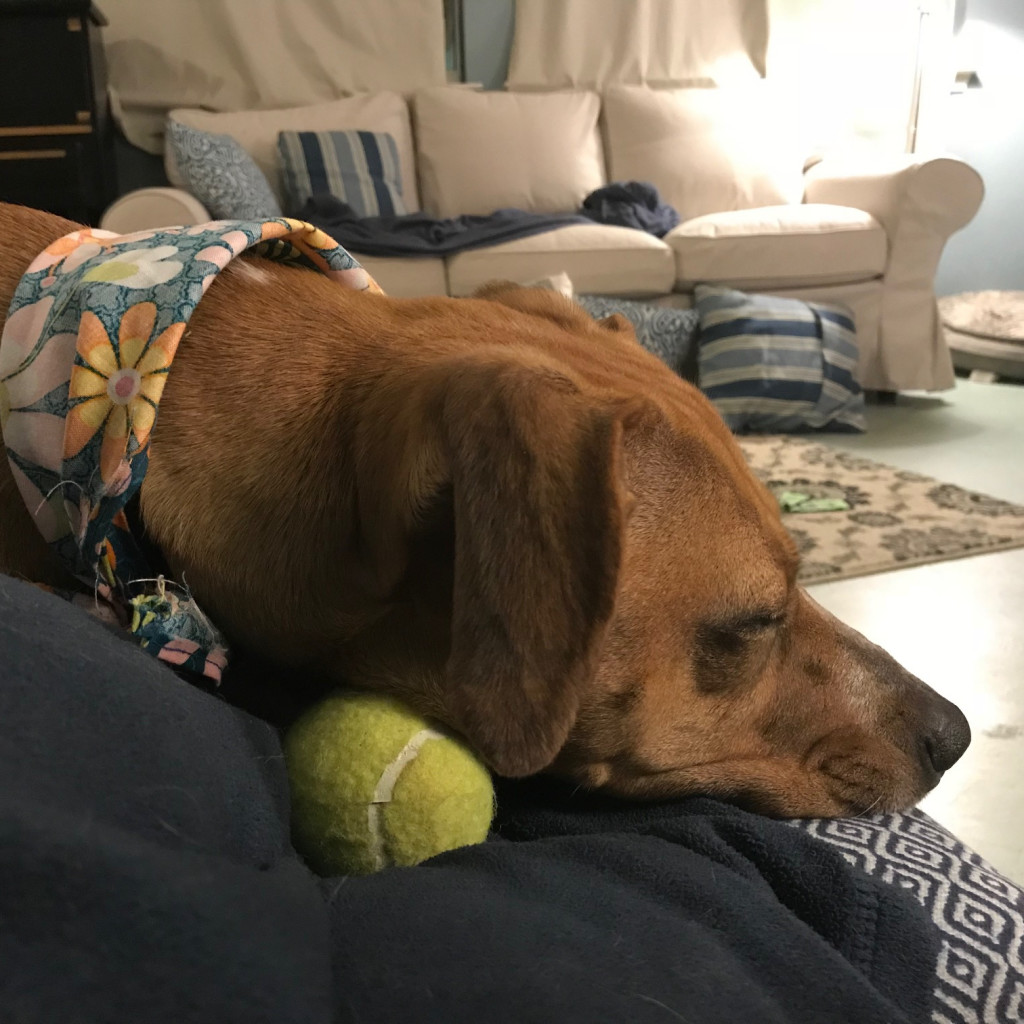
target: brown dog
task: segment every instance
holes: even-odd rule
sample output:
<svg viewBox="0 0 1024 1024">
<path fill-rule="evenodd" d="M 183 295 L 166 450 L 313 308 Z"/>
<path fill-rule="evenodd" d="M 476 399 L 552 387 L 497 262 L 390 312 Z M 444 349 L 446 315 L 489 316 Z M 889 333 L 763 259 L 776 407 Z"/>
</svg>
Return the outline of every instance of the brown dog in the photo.
<svg viewBox="0 0 1024 1024">
<path fill-rule="evenodd" d="M 703 396 L 639 347 L 628 324 L 617 316 L 596 324 L 574 304 L 552 293 L 497 285 L 480 298 L 403 300 L 347 291 L 315 273 L 247 259 L 219 276 L 193 316 L 168 380 L 141 497 L 146 524 L 170 562 L 233 642 L 276 661 L 366 688 L 389 691 L 462 733 L 498 774 L 517 776 L 548 770 L 622 795 L 649 797 L 698 792 L 738 799 L 780 815 L 828 815 L 911 806 L 960 757 L 970 738 L 961 712 L 821 608 L 796 583 L 797 556 L 772 498 L 751 474 L 726 427 Z M 20 275 L 39 250 L 77 225 L 22 208 L 0 206 L 0 308 L 5 311 Z M 3 463 L 0 473 L 0 570 L 34 579 L 54 579 L 54 570 Z"/>
</svg>

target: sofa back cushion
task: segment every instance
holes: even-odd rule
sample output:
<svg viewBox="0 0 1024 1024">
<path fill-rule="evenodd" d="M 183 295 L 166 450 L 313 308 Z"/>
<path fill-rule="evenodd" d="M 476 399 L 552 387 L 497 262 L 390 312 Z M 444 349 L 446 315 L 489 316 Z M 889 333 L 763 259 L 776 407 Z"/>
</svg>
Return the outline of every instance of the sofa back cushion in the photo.
<svg viewBox="0 0 1024 1024">
<path fill-rule="evenodd" d="M 360 130 L 390 134 L 395 140 L 401 172 L 401 190 L 406 210 L 413 213 L 420 208 L 412 134 L 407 103 L 403 96 L 394 92 L 382 91 L 356 95 L 313 105 L 280 109 L 233 112 L 214 112 L 191 108 L 178 108 L 170 112 L 169 119 L 202 131 L 230 135 L 253 157 L 279 200 L 285 200 L 278 147 L 278 134 L 283 131 L 317 131 Z M 165 151 L 165 166 L 169 180 L 178 187 L 187 187 L 168 147 Z"/>
<path fill-rule="evenodd" d="M 288 211 L 295 214 L 312 195 L 330 194 L 344 201 L 361 217 L 395 216 L 406 213 L 401 186 L 401 175 L 396 143 L 391 134 L 352 130 L 325 132 L 281 132 L 278 141 L 282 171 L 282 182 Z"/>
<path fill-rule="evenodd" d="M 803 194 L 803 159 L 796 140 L 795 128 L 772 100 L 771 91 L 761 82 L 742 86 L 715 88 L 652 89 L 644 86 L 613 86 L 604 93 L 603 124 L 609 174 L 613 181 L 642 180 L 655 184 L 664 200 L 675 207 L 684 221 L 705 214 L 800 202 Z"/>
<path fill-rule="evenodd" d="M 597 124 L 600 105 L 597 93 L 582 91 L 539 93 L 484 92 L 462 88 L 436 88 L 417 92 L 414 104 L 423 208 L 433 216 L 485 215 L 502 208 L 518 208 L 538 212 L 565 212 L 577 209 L 588 194 L 605 183 L 601 143 Z"/>
</svg>

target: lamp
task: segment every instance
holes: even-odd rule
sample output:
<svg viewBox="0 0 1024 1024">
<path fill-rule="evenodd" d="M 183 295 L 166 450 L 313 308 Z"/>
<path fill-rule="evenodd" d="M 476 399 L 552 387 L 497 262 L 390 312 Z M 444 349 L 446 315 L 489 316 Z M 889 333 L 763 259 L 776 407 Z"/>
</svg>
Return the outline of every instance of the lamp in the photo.
<svg viewBox="0 0 1024 1024">
<path fill-rule="evenodd" d="M 906 136 L 906 151 L 912 154 L 916 151 L 925 81 L 934 77 L 927 69 L 939 65 L 943 70 L 942 80 L 927 90 L 931 100 L 927 103 L 930 111 L 933 102 L 938 100 L 940 92 L 945 94 L 948 81 L 948 92 L 954 95 L 961 94 L 970 89 L 982 88 L 982 81 L 975 70 L 959 70 L 952 74 L 953 61 L 971 63 L 972 59 L 964 61 L 963 47 L 955 43 L 966 23 L 966 0 L 913 0 L 917 18 L 917 33 L 912 96 Z M 949 35 L 944 39 L 935 35 L 945 27 Z"/>
<path fill-rule="evenodd" d="M 921 103 L 924 68 L 924 51 L 927 21 L 931 15 L 927 0 L 920 0 L 916 5 L 918 22 L 910 117 L 908 123 L 906 143 L 906 151 L 913 154 L 916 150 Z"/>
</svg>

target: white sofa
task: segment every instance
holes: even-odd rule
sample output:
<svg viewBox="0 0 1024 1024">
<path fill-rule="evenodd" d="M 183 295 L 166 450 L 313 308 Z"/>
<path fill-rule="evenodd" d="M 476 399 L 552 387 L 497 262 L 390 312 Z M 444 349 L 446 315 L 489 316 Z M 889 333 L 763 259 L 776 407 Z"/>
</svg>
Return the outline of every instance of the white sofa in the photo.
<svg viewBox="0 0 1024 1024">
<path fill-rule="evenodd" d="M 192 109 L 172 111 L 171 117 L 198 129 L 232 135 L 253 157 L 278 195 L 281 191 L 276 142 L 280 130 L 360 129 L 389 132 L 397 141 L 406 207 L 444 217 L 515 207 L 544 212 L 571 212 L 592 190 L 612 181 L 649 180 L 680 213 L 683 222 L 663 239 L 629 228 L 592 224 L 573 225 L 519 240 L 442 258 L 361 258 L 386 291 L 397 296 L 440 294 L 464 296 L 495 277 L 525 283 L 566 272 L 577 292 L 645 299 L 663 304 L 686 305 L 697 282 L 847 305 L 856 316 L 862 386 L 877 390 L 940 389 L 953 386 L 953 371 L 937 314 L 933 278 L 947 237 L 970 221 L 984 196 L 980 176 L 958 158 L 903 155 L 808 160 L 798 147 L 784 109 L 761 83 L 740 89 L 613 87 L 600 94 L 592 92 L 485 92 L 463 87 L 424 90 L 410 97 L 382 91 L 289 110 L 218 113 Z M 168 221 L 175 193 L 164 190 L 127 197 L 104 218 L 104 225 L 127 231 Z M 183 183 L 169 155 L 166 169 L 173 185 Z M 197 217 L 193 196 L 178 220 Z"/>
</svg>

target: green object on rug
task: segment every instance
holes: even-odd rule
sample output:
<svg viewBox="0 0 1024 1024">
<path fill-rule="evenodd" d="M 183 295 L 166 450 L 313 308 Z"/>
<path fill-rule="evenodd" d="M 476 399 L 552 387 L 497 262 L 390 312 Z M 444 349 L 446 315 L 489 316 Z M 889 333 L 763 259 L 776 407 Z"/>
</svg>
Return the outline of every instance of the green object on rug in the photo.
<svg viewBox="0 0 1024 1024">
<path fill-rule="evenodd" d="M 928 476 L 875 462 L 859 453 L 800 437 L 780 435 L 744 435 L 738 442 L 754 472 L 778 499 L 785 491 L 848 501 L 852 510 L 843 514 L 784 515 L 783 521 L 796 542 L 801 558 L 798 579 L 804 585 L 857 577 L 989 552 L 1024 548 L 1024 505 L 973 492 Z"/>
<path fill-rule="evenodd" d="M 804 513 L 850 511 L 851 506 L 847 501 L 839 498 L 813 497 L 804 492 L 786 490 L 776 495 L 778 501 L 783 512 L 792 513 Z"/>
</svg>

